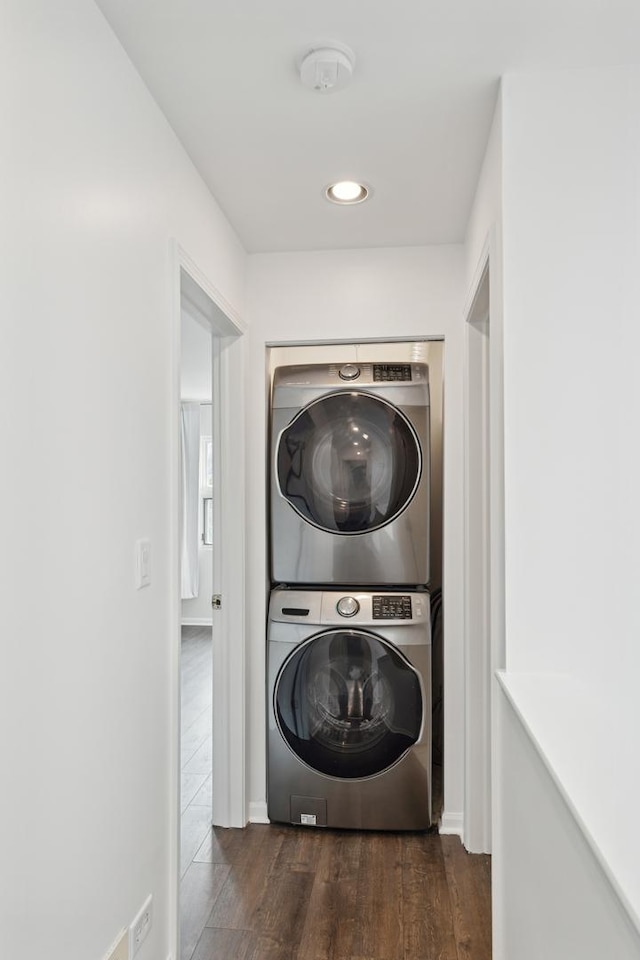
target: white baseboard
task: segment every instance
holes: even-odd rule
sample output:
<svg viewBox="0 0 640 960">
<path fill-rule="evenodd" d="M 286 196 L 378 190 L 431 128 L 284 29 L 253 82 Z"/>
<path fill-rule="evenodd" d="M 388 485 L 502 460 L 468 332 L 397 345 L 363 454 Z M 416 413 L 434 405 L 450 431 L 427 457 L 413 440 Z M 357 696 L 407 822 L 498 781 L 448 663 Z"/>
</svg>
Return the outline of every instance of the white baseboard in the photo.
<svg viewBox="0 0 640 960">
<path fill-rule="evenodd" d="M 183 618 L 181 622 L 182 622 L 182 626 L 213 626 L 212 618 Z"/>
<path fill-rule="evenodd" d="M 462 838 L 464 825 L 464 818 L 462 812 L 448 812 L 444 811 L 442 815 L 438 833 L 445 835 L 456 835 Z"/>
<path fill-rule="evenodd" d="M 267 807 L 266 802 L 262 801 L 260 802 L 250 802 L 249 807 L 249 823 L 271 823 L 267 815 Z"/>
</svg>

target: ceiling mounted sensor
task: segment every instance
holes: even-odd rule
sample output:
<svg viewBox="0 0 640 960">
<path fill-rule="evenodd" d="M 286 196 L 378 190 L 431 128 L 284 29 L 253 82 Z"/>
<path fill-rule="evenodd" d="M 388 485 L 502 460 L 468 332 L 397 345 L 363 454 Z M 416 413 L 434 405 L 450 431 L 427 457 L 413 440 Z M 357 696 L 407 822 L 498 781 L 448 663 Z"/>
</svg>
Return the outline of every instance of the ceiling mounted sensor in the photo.
<svg viewBox="0 0 640 960">
<path fill-rule="evenodd" d="M 369 197 L 370 193 L 370 188 L 361 183 L 354 181 L 339 181 L 328 186 L 325 191 L 326 198 L 332 202 L 341 205 L 347 205 L 361 203 Z"/>
<path fill-rule="evenodd" d="M 327 93 L 334 92 L 347 86 L 351 80 L 355 63 L 355 55 L 349 47 L 335 41 L 323 41 L 313 45 L 299 60 L 299 70 L 302 83 L 307 87 L 320 93 Z"/>
</svg>

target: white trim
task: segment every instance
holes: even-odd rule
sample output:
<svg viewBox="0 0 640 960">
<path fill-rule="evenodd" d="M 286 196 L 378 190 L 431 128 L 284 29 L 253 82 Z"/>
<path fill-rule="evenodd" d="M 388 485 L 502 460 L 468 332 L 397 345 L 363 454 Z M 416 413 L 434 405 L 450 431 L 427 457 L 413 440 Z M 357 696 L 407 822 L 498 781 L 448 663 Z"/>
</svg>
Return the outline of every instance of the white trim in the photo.
<svg viewBox="0 0 640 960">
<path fill-rule="evenodd" d="M 179 520 L 181 479 L 180 458 L 180 426 L 178 412 L 180 401 L 181 312 L 179 247 L 173 240 L 170 247 L 170 349 L 171 353 L 170 382 L 171 413 L 169 437 L 170 466 L 169 477 L 169 550 L 170 572 L 169 609 L 170 674 L 169 697 L 170 744 L 170 769 L 169 812 L 171 827 L 169 850 L 169 897 L 168 910 L 169 940 L 176 958 L 180 957 L 180 926 L 179 903 L 180 871 L 181 781 L 180 769 L 181 755 L 181 683 L 180 679 L 181 659 L 181 644 L 176 640 L 181 634 L 182 603 L 181 596 L 181 548 Z"/>
<path fill-rule="evenodd" d="M 267 805 L 265 801 L 261 801 L 257 802 L 250 802 L 249 807 L 249 822 L 254 823 L 269 824 L 270 822 L 267 813 Z"/>
<path fill-rule="evenodd" d="M 212 618 L 183 618 L 181 622 L 183 626 L 207 626 L 211 627 L 213 623 Z"/>
<path fill-rule="evenodd" d="M 196 284 L 195 288 L 190 285 L 186 293 L 183 286 L 182 291 L 192 307 L 205 316 L 207 329 L 210 329 L 210 317 L 200 299 L 197 288 L 204 292 L 207 298 L 211 300 L 229 322 L 224 325 L 226 330 L 217 332 L 229 336 L 239 336 L 247 332 L 247 326 L 237 312 L 221 293 L 208 279 L 191 258 L 176 241 L 172 241 L 174 248 L 174 257 L 178 258 L 178 269 L 182 268 L 188 276 Z"/>
<path fill-rule="evenodd" d="M 308 340 L 304 339 L 296 339 L 271 341 L 264 341 L 266 350 L 273 348 L 328 346 L 355 346 L 367 344 L 406 343 L 425 343 L 435 341 L 444 341 L 444 334 L 429 334 L 431 335 L 401 336 L 389 336 L 369 338 L 363 337 L 345 339 L 333 338 L 327 340 L 321 339 Z"/>
<path fill-rule="evenodd" d="M 468 289 L 462 314 L 467 322 L 475 311 L 476 303 L 479 302 L 479 295 L 482 289 L 482 283 L 486 273 L 490 266 L 492 251 L 495 246 L 494 233 L 495 235 L 495 227 L 491 227 L 486 237 L 477 262 L 473 277 Z"/>
<path fill-rule="evenodd" d="M 181 311 L 186 300 L 190 310 L 212 334 L 212 364 L 218 364 L 213 400 L 219 416 L 220 464 L 220 542 L 225 547 L 225 561 L 217 571 L 214 557 L 215 592 L 223 594 L 223 608 L 217 618 L 217 642 L 213 644 L 213 697 L 214 719 L 213 744 L 214 822 L 222 826 L 245 826 L 245 618 L 244 497 L 245 493 L 244 424 L 244 345 L 242 335 L 247 328 L 218 290 L 213 286 L 176 241 L 170 242 L 171 346 L 170 515 L 171 594 L 170 599 L 171 679 L 170 699 L 171 747 L 170 815 L 172 826 L 170 841 L 169 935 L 174 957 L 179 958 L 180 764 L 180 646 L 181 624 L 179 524 L 180 472 L 179 416 L 180 400 Z"/>
<path fill-rule="evenodd" d="M 223 596 L 222 608 L 214 617 L 213 669 L 214 681 L 213 710 L 213 824 L 226 827 L 244 827 L 247 823 L 245 789 L 245 497 L 244 343 L 241 338 L 213 337 L 215 367 L 213 425 L 214 449 L 218 449 L 217 476 L 213 484 L 220 494 L 214 498 L 214 511 L 217 503 L 218 510 L 214 515 L 214 527 L 220 532 L 214 543 L 213 569 L 214 575 L 213 593 Z"/>
<path fill-rule="evenodd" d="M 488 380 L 488 413 L 486 451 L 488 462 L 486 477 L 488 481 L 486 529 L 488 553 L 485 562 L 487 568 L 483 610 L 487 631 L 482 668 L 469 669 L 471 645 L 470 624 L 468 563 L 469 559 L 468 514 L 465 521 L 465 707 L 472 705 L 466 724 L 465 758 L 465 822 L 469 835 L 465 834 L 465 846 L 474 851 L 491 850 L 492 823 L 495 819 L 492 796 L 496 773 L 491 762 L 495 755 L 494 672 L 505 664 L 504 506 L 503 294 L 502 284 L 501 227 L 497 221 L 487 233 L 466 300 L 464 321 L 481 321 L 488 316 L 487 354 L 484 358 Z M 470 479 L 468 475 L 469 438 L 468 393 L 465 393 L 465 511 L 469 505 Z M 469 338 L 472 332 L 467 328 L 467 347 L 465 359 L 465 391 L 469 390 Z M 473 769 L 473 752 L 483 754 L 484 762 Z M 482 729 L 478 737 L 478 718 L 482 716 Z M 489 284 L 483 282 L 489 274 Z"/>
<path fill-rule="evenodd" d="M 443 812 L 438 832 L 442 835 L 457 835 L 462 839 L 464 832 L 464 816 L 462 812 Z"/>
<path fill-rule="evenodd" d="M 464 469 L 465 479 L 464 583 L 465 704 L 465 742 L 464 843 L 468 850 L 478 852 L 491 850 L 493 826 L 497 821 L 492 797 L 498 795 L 496 787 L 496 726 L 494 673 L 505 664 L 504 505 L 504 412 L 503 389 L 503 316 L 501 238 L 500 224 L 496 221 L 488 231 L 466 300 L 464 323 L 488 320 L 488 335 L 483 359 L 488 389 L 485 457 L 489 460 L 484 474 L 488 484 L 484 509 L 484 519 L 487 542 L 481 615 L 485 622 L 481 663 L 472 664 L 473 642 L 478 642 L 469 627 L 478 610 L 471 610 L 469 602 L 469 493 L 472 479 L 469 475 L 469 346 L 470 328 L 466 328 Z"/>
<path fill-rule="evenodd" d="M 491 466 L 490 435 L 490 405 L 491 373 L 490 338 L 491 239 L 488 235 L 475 271 L 472 286 L 467 297 L 467 311 L 464 315 L 465 328 L 464 376 L 464 664 L 465 749 L 464 754 L 464 845 L 472 853 L 488 853 L 491 849 L 491 655 L 490 482 Z"/>
</svg>

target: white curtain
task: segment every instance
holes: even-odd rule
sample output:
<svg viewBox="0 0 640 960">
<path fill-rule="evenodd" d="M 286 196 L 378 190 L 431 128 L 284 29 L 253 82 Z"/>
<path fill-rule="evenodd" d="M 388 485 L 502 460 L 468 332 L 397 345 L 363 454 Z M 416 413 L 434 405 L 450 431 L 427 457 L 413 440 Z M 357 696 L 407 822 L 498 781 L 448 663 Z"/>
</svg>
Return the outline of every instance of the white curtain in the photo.
<svg viewBox="0 0 640 960">
<path fill-rule="evenodd" d="M 200 403 L 181 403 L 182 496 L 181 523 L 181 591 L 182 599 L 190 599 L 198 596 L 199 588 L 199 530 L 198 526 L 199 488 L 200 420 Z"/>
</svg>

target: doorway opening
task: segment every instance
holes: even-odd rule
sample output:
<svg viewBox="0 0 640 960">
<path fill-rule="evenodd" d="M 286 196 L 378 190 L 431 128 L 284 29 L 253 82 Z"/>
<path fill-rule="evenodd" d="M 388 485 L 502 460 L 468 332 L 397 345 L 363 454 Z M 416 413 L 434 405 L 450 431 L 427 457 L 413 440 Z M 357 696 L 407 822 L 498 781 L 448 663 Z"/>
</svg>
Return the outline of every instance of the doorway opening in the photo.
<svg viewBox="0 0 640 960">
<path fill-rule="evenodd" d="M 180 809 L 180 885 L 191 882 L 186 873 L 195 873 L 200 849 L 210 833 L 213 803 L 212 777 L 213 715 L 213 625 L 211 600 L 213 592 L 213 511 L 214 489 L 213 464 L 213 412 L 212 405 L 213 341 L 210 327 L 184 297 L 181 309 L 180 392 L 182 493 L 181 498 L 181 628 L 180 661 L 181 668 L 180 749 L 181 798 Z"/>
<path fill-rule="evenodd" d="M 175 588 L 174 598 L 173 743 L 173 800 L 172 877 L 172 936 L 176 958 L 189 953 L 182 946 L 189 926 L 180 915 L 181 888 L 198 882 L 199 852 L 210 836 L 212 825 L 245 827 L 247 819 L 245 811 L 244 542 L 244 408 L 243 325 L 216 290 L 177 244 L 174 249 L 173 371 L 174 391 L 172 551 Z"/>
</svg>

